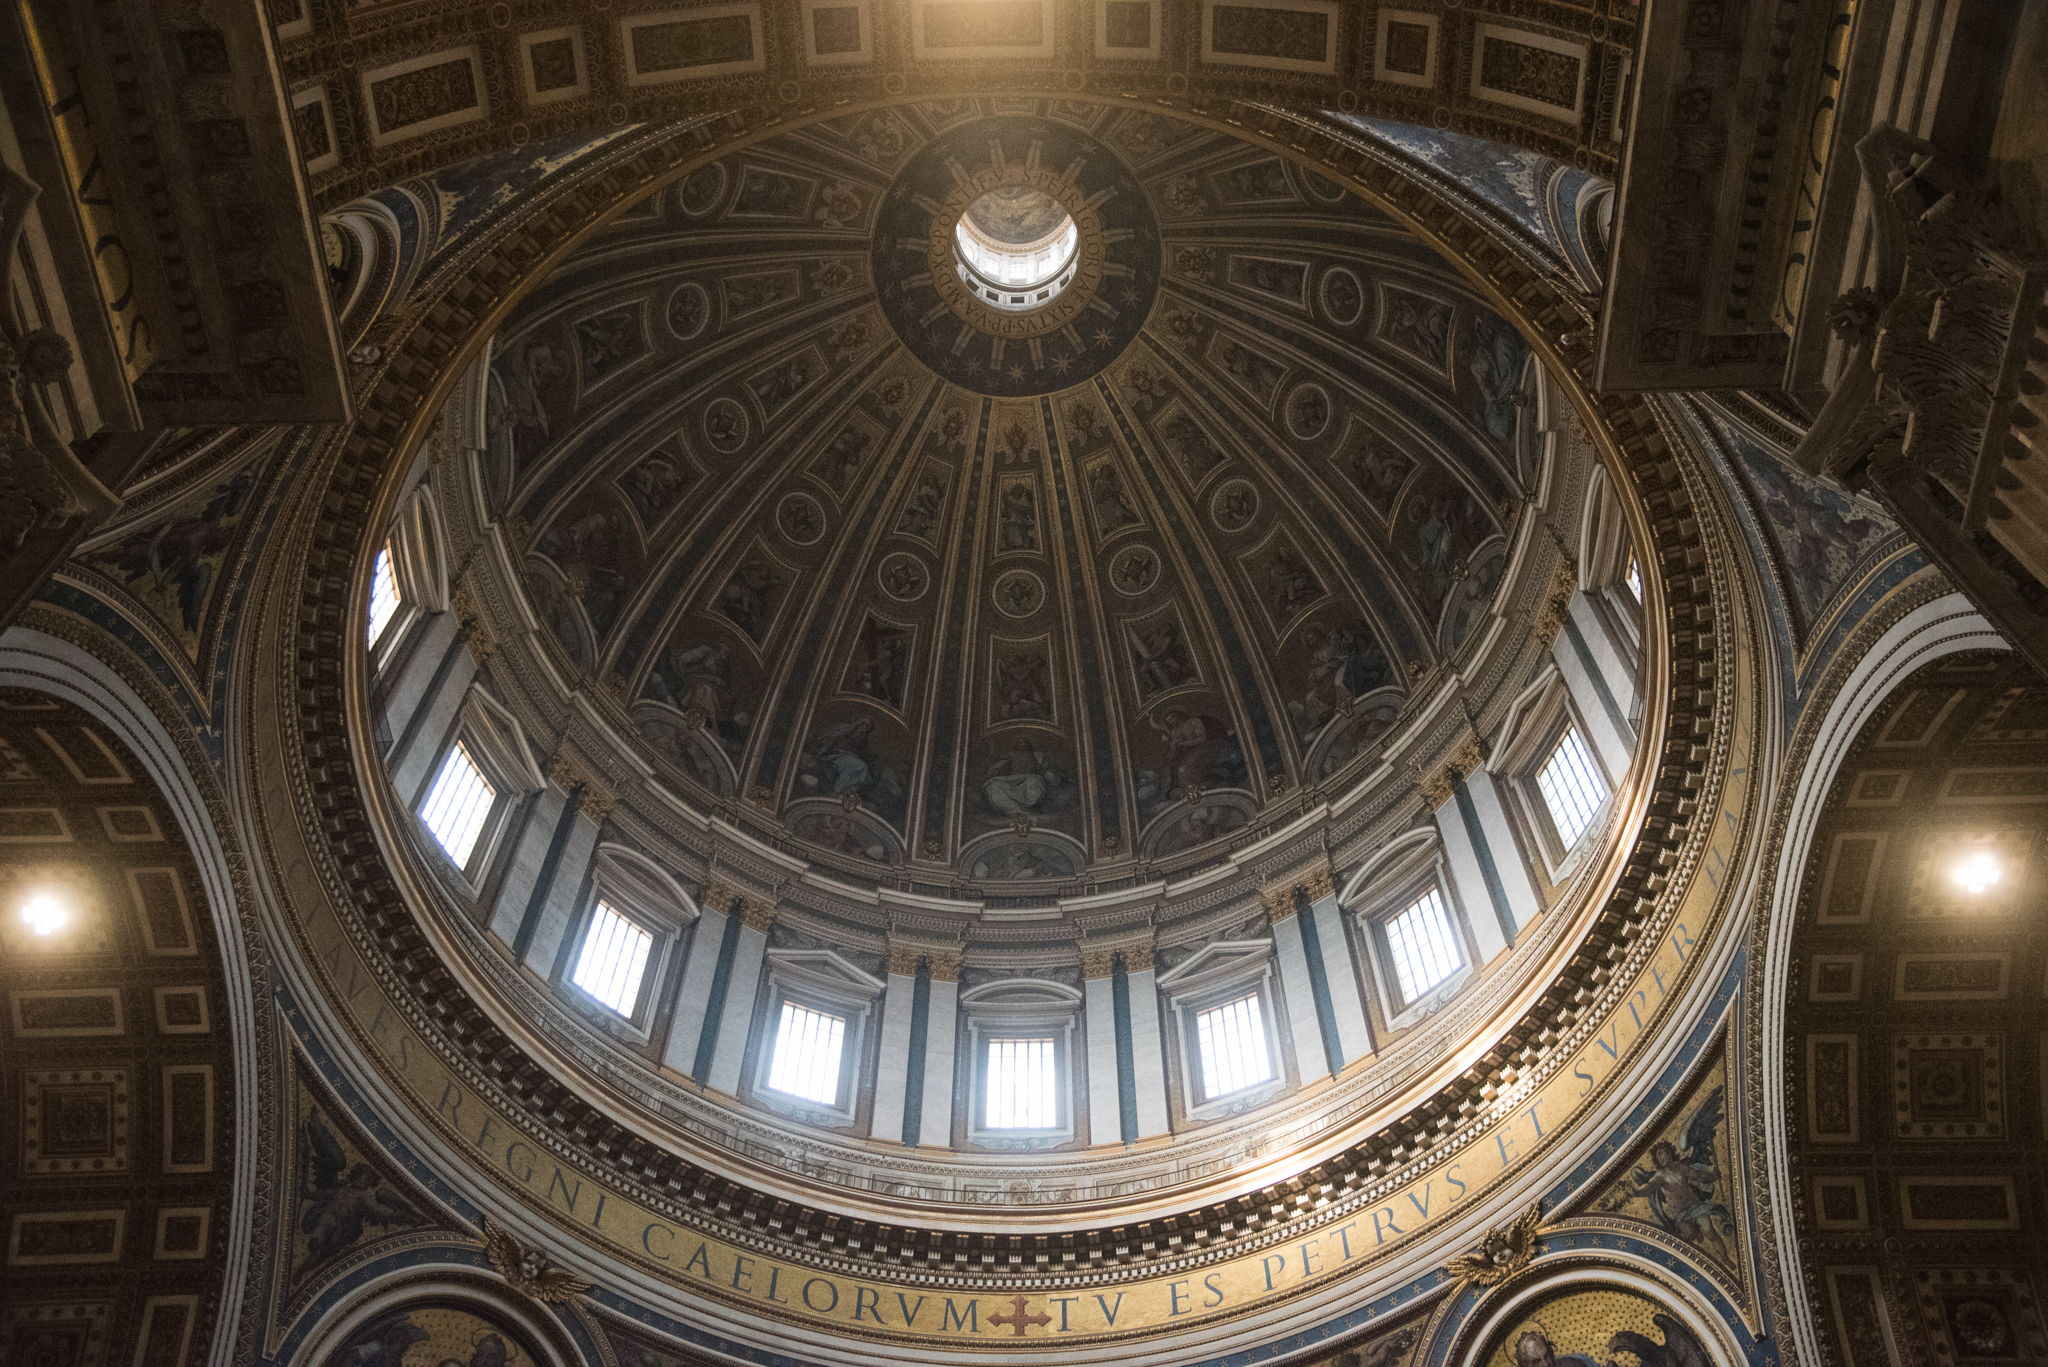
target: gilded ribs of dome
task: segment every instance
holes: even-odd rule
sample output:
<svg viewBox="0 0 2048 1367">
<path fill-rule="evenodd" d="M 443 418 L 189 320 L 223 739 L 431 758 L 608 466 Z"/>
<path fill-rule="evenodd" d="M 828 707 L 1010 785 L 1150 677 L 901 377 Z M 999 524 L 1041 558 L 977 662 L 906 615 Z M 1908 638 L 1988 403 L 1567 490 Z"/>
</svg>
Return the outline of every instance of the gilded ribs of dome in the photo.
<svg viewBox="0 0 2048 1367">
<path fill-rule="evenodd" d="M 1341 187 L 1237 142 L 1120 109 L 1067 105 L 1059 117 L 976 118 L 925 105 L 880 110 L 786 136 L 700 169 L 585 247 L 513 315 L 493 351 L 487 499 L 522 527 L 526 593 L 554 646 L 576 671 L 624 689 L 647 749 L 694 794 L 767 806 L 812 855 L 855 877 L 931 866 L 933 882 L 1056 886 L 1137 860 L 1185 865 L 1301 791 L 1338 789 L 1400 717 L 1415 681 L 1458 653 L 1488 614 L 1526 477 L 1510 446 L 1526 347 L 1423 246 Z M 992 334 L 948 306 L 926 248 L 990 180 L 1044 178 L 1104 246 L 1099 277 L 1068 291 L 1082 315 L 1022 341 Z"/>
</svg>

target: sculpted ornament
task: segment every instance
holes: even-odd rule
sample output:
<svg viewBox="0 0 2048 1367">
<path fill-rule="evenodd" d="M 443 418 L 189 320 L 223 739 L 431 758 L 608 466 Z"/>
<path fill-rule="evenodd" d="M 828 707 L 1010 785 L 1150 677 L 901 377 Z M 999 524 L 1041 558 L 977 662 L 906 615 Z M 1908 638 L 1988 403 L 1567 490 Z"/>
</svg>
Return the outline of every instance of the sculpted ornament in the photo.
<svg viewBox="0 0 2048 1367">
<path fill-rule="evenodd" d="M 1542 1203 L 1533 1202 L 1524 1214 L 1507 1226 L 1489 1232 L 1476 1251 L 1454 1258 L 1444 1269 L 1461 1283 L 1471 1282 L 1490 1287 L 1507 1280 L 1528 1265 L 1535 1253 Z"/>
<path fill-rule="evenodd" d="M 506 1230 L 485 1218 L 484 1237 L 486 1253 L 493 1266 L 515 1290 L 544 1304 L 567 1303 L 589 1288 L 591 1283 L 556 1265 L 544 1251 L 526 1246 Z"/>
</svg>

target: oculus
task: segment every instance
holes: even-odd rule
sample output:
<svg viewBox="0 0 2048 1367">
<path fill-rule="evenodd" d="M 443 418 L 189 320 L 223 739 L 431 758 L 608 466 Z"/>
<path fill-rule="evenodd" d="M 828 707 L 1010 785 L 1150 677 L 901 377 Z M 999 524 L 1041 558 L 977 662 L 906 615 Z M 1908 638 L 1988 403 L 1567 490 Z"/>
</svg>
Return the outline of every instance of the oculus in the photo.
<svg viewBox="0 0 2048 1367">
<path fill-rule="evenodd" d="M 958 123 L 908 158 L 877 213 L 871 264 L 883 310 L 900 339 L 930 370 L 960 385 L 996 397 L 1032 397 L 1064 390 L 1091 378 L 1123 353 L 1142 326 L 1157 290 L 1161 250 L 1157 224 L 1142 186 L 1118 158 L 1078 127 L 1033 115 L 1013 114 Z"/>
<path fill-rule="evenodd" d="M 954 226 L 955 266 L 961 281 L 983 301 L 1005 311 L 1028 312 L 1045 307 L 1074 279 L 1079 231 L 1071 214 L 1054 197 L 1030 186 L 1003 186 L 986 193 L 969 205 Z"/>
</svg>

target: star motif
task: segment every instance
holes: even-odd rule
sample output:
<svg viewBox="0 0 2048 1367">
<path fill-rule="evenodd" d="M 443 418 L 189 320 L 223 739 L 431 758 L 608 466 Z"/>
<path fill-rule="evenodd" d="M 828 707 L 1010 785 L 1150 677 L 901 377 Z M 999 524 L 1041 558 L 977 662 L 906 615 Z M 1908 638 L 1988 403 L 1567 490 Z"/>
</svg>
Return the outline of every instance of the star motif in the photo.
<svg viewBox="0 0 2048 1367">
<path fill-rule="evenodd" d="M 1024 377 L 1024 372 L 1022 366 L 1013 364 L 1008 371 L 1009 377 L 1014 381 L 1021 381 Z"/>
<path fill-rule="evenodd" d="M 1122 302 L 1126 305 L 1135 305 L 1139 300 L 1139 294 L 1135 288 L 1126 285 L 1121 296 Z"/>
<path fill-rule="evenodd" d="M 1112 340 L 1112 335 L 1107 328 L 1098 328 L 1093 335 L 1094 345 L 1099 347 L 1109 345 Z"/>
<path fill-rule="evenodd" d="M 1055 358 L 1052 364 L 1057 373 L 1064 376 L 1068 371 L 1071 364 L 1070 358 L 1064 355 Z"/>
</svg>

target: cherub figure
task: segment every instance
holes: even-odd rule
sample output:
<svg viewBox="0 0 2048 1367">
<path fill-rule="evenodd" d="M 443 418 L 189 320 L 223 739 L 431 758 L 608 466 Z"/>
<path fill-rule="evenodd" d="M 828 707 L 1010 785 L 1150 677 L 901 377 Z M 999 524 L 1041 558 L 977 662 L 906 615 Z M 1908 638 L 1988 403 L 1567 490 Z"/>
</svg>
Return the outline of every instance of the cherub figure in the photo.
<svg viewBox="0 0 2048 1367">
<path fill-rule="evenodd" d="M 300 1231 L 308 1236 L 308 1253 L 314 1262 L 322 1262 L 350 1248 L 362 1238 L 366 1226 L 409 1226 L 419 1224 L 419 1217 L 388 1189 L 371 1166 L 360 1161 L 351 1166 L 338 1139 L 317 1112 L 308 1115 L 303 1128 L 307 1148 L 301 1198 L 306 1204 L 300 1219 Z"/>
<path fill-rule="evenodd" d="M 1724 1089 L 1718 1087 L 1701 1103 L 1685 1129 L 1682 1151 L 1667 1140 L 1661 1140 L 1651 1148 L 1649 1168 L 1637 1167 L 1629 1176 L 1629 1195 L 1645 1197 L 1659 1224 L 1670 1232 L 1729 1261 L 1729 1252 L 1723 1236 L 1735 1233 L 1735 1224 L 1729 1209 L 1713 1199 L 1720 1177 L 1713 1153 L 1714 1136 L 1724 1118 Z"/>
</svg>

